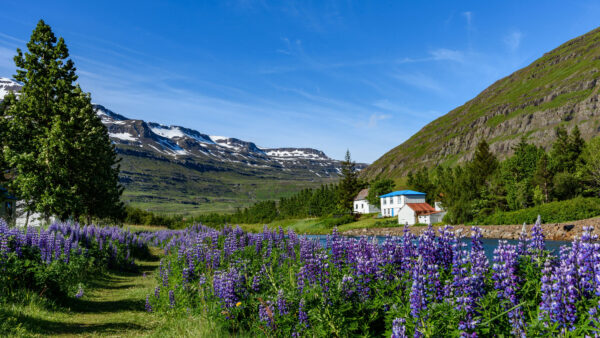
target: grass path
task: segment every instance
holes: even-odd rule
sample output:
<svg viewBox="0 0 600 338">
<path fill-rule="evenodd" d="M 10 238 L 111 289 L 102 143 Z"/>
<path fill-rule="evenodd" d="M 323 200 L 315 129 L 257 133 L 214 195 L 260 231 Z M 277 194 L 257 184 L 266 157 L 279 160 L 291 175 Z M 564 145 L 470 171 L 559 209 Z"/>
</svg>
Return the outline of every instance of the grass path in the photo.
<svg viewBox="0 0 600 338">
<path fill-rule="evenodd" d="M 92 288 L 88 289 L 82 299 L 72 299 L 65 305 L 54 308 L 46 308 L 33 300 L 29 303 L 12 305 L 8 309 L 21 325 L 20 331 L 23 335 L 44 336 L 48 335 L 55 336 L 141 336 L 156 335 L 164 326 L 165 319 L 146 312 L 144 307 L 146 295 L 152 293 L 156 283 L 153 274 L 159 264 L 159 249 L 152 249 L 155 258 L 145 261 L 138 261 L 139 271 L 127 273 L 111 272 L 92 283 Z"/>
<path fill-rule="evenodd" d="M 26 301 L 19 304 L 0 304 L 0 314 L 12 319 L 18 336 L 94 337 L 99 336 L 122 337 L 142 336 L 159 337 L 227 337 L 231 335 L 212 322 L 193 316 L 177 316 L 149 313 L 145 311 L 145 303 L 146 295 L 153 294 L 156 283 L 154 272 L 158 269 L 161 253 L 161 249 L 151 247 L 152 259 L 135 262 L 139 267 L 138 272 L 111 272 L 93 281 L 81 299 L 70 298 L 64 305 L 50 307 L 38 297 L 32 297 L 30 301 Z"/>
</svg>

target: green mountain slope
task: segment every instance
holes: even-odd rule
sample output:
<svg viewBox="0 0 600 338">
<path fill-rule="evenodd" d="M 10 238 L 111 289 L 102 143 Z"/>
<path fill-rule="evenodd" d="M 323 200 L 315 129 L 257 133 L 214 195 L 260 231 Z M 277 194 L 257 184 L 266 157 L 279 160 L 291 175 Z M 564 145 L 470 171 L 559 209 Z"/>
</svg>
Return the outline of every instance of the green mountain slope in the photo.
<svg viewBox="0 0 600 338">
<path fill-rule="evenodd" d="M 231 212 L 259 201 L 289 196 L 304 188 L 315 188 L 323 184 L 336 182 L 336 178 L 316 178 L 309 173 L 291 172 L 267 168 L 245 168 L 220 162 L 199 162 L 191 160 L 178 161 L 152 153 L 142 151 L 120 144 L 116 150 L 122 159 L 120 179 L 125 188 L 122 200 L 133 206 L 160 213 L 175 214 L 193 214 L 201 212 Z"/>
<path fill-rule="evenodd" d="M 428 124 L 408 140 L 385 154 L 362 172 L 363 177 L 370 178 L 380 177 L 399 178 L 405 176 L 408 171 L 424 166 L 434 166 L 438 164 L 452 165 L 470 159 L 477 144 L 481 139 L 486 139 L 490 145 L 490 149 L 501 158 L 511 154 L 513 146 L 518 142 L 521 136 L 526 136 L 530 142 L 548 148 L 555 138 L 554 128 L 561 124 L 570 129 L 578 125 L 584 138 L 588 139 L 598 134 L 600 125 L 599 85 L 600 67 L 600 27 L 586 34 L 572 40 L 545 54 L 528 66 L 496 82 L 470 101 Z"/>
</svg>

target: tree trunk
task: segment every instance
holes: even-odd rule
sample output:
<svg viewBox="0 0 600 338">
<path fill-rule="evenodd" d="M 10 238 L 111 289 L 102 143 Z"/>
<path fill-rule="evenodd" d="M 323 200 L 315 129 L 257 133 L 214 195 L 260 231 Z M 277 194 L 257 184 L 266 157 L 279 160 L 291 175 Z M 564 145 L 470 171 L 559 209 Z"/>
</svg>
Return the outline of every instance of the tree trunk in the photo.
<svg viewBox="0 0 600 338">
<path fill-rule="evenodd" d="M 30 214 L 30 210 L 28 209 L 26 213 L 26 217 L 25 226 L 27 229 L 29 220 Z"/>
</svg>

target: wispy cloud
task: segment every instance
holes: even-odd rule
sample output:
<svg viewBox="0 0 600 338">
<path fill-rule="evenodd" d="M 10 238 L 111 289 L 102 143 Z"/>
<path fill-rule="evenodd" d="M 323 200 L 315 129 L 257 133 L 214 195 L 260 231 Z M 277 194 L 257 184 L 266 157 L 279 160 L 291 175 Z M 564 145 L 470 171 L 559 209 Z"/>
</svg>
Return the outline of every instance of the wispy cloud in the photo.
<svg viewBox="0 0 600 338">
<path fill-rule="evenodd" d="M 523 35 L 519 30 L 515 30 L 510 33 L 504 37 L 503 41 L 510 51 L 515 51 L 519 48 Z"/>
<path fill-rule="evenodd" d="M 374 113 L 370 115 L 367 126 L 369 128 L 375 128 L 377 125 L 379 121 L 384 121 L 382 120 L 390 119 L 392 116 L 388 114 L 386 114 Z"/>
<path fill-rule="evenodd" d="M 464 61 L 464 53 L 461 51 L 457 50 L 453 50 L 444 48 L 440 48 L 432 51 L 429 53 L 432 55 L 432 59 L 436 61 L 442 61 L 444 60 L 460 62 Z"/>
<path fill-rule="evenodd" d="M 470 29 L 472 28 L 472 23 L 473 13 L 470 11 L 466 11 L 461 14 L 465 17 L 465 19 L 467 24 L 467 28 Z"/>
<path fill-rule="evenodd" d="M 391 76 L 394 78 L 401 81 L 407 85 L 435 93 L 439 95 L 446 95 L 447 91 L 440 83 L 428 75 L 420 72 L 408 73 L 403 73 L 399 72 Z"/>
</svg>

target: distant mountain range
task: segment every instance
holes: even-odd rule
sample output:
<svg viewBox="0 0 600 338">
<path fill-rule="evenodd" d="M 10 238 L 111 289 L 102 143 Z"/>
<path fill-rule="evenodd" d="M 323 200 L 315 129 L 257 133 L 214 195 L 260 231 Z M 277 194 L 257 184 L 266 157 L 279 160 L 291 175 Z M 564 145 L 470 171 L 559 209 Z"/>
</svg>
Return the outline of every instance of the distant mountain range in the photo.
<svg viewBox="0 0 600 338">
<path fill-rule="evenodd" d="M 164 212 L 226 211 L 247 205 L 257 201 L 282 197 L 302 189 L 336 181 L 340 174 L 341 162 L 330 158 L 322 151 L 310 148 L 262 148 L 253 143 L 232 137 L 212 136 L 181 126 L 167 126 L 152 122 L 127 118 L 108 109 L 102 105 L 94 104 L 94 109 L 108 130 L 110 138 L 114 143 L 121 159 L 121 181 L 125 188 L 124 201 L 146 209 Z M 21 86 L 16 82 L 7 78 L 0 78 L 0 99 L 10 91 L 18 91 Z M 357 164 L 357 168 L 364 169 L 366 164 Z"/>
<path fill-rule="evenodd" d="M 556 126 L 563 125 L 570 129 L 577 125 L 586 140 L 600 134 L 600 27 L 572 40 L 547 53 L 527 66 L 496 82 L 469 101 L 427 125 L 405 142 L 386 153 L 361 173 L 364 178 L 384 177 L 398 179 L 404 177 L 408 171 L 424 166 L 431 167 L 441 164 L 454 165 L 470 159 L 478 142 L 484 138 L 490 145 L 490 149 L 501 158 L 512 154 L 513 148 L 523 135 L 530 142 L 548 149 L 556 138 L 554 130 Z"/>
</svg>

